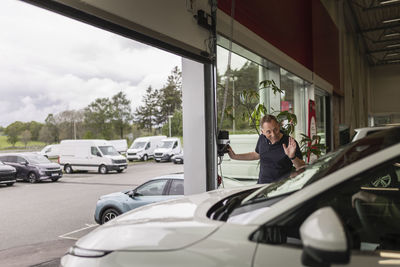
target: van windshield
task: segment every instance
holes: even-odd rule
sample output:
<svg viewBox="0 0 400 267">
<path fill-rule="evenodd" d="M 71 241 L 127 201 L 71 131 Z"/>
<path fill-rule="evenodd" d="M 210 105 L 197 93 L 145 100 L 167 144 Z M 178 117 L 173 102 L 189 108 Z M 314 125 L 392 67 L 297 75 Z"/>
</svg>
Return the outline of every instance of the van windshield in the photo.
<svg viewBox="0 0 400 267">
<path fill-rule="evenodd" d="M 159 147 L 162 148 L 168 148 L 172 147 L 173 143 L 175 142 L 173 141 L 164 141 L 162 142 L 161 142 Z"/>
<path fill-rule="evenodd" d="M 39 155 L 27 155 L 26 158 L 28 161 L 29 162 L 33 164 L 50 163 L 52 162 L 47 158 L 43 156 L 38 154 Z"/>
<path fill-rule="evenodd" d="M 112 146 L 99 146 L 99 148 L 101 151 L 103 155 L 108 155 L 112 156 L 119 155 L 119 154 L 116 149 Z"/>
<path fill-rule="evenodd" d="M 133 149 L 139 149 L 144 148 L 147 142 L 134 142 L 131 147 Z"/>
</svg>

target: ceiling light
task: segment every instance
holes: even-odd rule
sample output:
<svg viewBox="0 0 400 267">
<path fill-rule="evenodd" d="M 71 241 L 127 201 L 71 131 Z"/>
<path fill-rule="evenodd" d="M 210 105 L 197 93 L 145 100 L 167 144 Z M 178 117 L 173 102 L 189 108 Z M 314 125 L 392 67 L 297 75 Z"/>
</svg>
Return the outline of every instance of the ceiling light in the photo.
<svg viewBox="0 0 400 267">
<path fill-rule="evenodd" d="M 399 63 L 400 61 L 400 60 L 392 60 L 387 62 L 391 63 Z"/>
<path fill-rule="evenodd" d="M 400 18 L 395 18 L 397 19 L 393 19 L 382 21 L 382 23 L 389 23 L 393 22 L 400 21 Z"/>
<path fill-rule="evenodd" d="M 390 53 L 392 54 L 387 54 L 386 57 L 390 57 L 399 55 L 399 53 Z"/>
<path fill-rule="evenodd" d="M 400 46 L 400 43 L 396 44 L 388 45 L 385 47 L 389 48 L 396 47 Z"/>
<path fill-rule="evenodd" d="M 380 2 L 380 5 L 383 5 L 392 3 L 399 2 L 400 0 L 386 0 L 388 1 L 384 1 Z"/>
<path fill-rule="evenodd" d="M 391 37 L 400 35 L 400 33 L 391 33 L 393 34 L 387 34 L 383 36 L 385 37 Z"/>
</svg>

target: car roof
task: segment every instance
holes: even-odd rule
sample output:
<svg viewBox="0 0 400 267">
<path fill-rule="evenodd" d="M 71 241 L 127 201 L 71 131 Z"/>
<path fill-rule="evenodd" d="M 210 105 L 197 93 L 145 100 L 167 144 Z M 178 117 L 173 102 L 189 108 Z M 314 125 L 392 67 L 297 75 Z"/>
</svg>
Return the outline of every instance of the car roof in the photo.
<svg viewBox="0 0 400 267">
<path fill-rule="evenodd" d="M 169 174 L 156 177 L 155 177 L 149 180 L 153 180 L 168 179 L 182 179 L 183 181 L 184 177 L 184 173 L 177 173 L 173 174 Z"/>
<path fill-rule="evenodd" d="M 365 127 L 353 129 L 356 131 L 360 131 L 381 130 L 388 129 L 392 127 L 395 127 L 393 126 L 375 126 L 371 127 Z"/>
</svg>

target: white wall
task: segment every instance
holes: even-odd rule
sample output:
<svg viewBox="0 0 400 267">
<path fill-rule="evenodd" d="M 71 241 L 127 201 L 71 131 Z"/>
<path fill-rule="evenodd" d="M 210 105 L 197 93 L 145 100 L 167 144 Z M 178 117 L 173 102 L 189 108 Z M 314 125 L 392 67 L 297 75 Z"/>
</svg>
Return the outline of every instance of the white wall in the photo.
<svg viewBox="0 0 400 267">
<path fill-rule="evenodd" d="M 170 0 L 166 1 L 154 0 L 56 0 L 56 1 L 85 12 L 122 26 L 176 46 L 196 54 L 207 50 L 205 40 L 209 38 L 209 32 L 205 29 L 197 25 L 196 21 L 193 17 L 194 14 L 188 9 L 186 0 Z M 207 0 L 197 0 L 195 3 L 195 9 L 202 9 L 210 14 L 210 8 Z"/>
</svg>

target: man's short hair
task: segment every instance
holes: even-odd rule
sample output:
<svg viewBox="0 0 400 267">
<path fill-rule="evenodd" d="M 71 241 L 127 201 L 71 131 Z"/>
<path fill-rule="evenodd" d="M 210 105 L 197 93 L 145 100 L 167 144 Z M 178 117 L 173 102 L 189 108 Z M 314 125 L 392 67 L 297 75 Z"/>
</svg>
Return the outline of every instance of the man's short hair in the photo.
<svg viewBox="0 0 400 267">
<path fill-rule="evenodd" d="M 279 123 L 277 119 L 274 115 L 272 115 L 268 114 L 270 115 L 266 115 L 261 118 L 260 123 L 260 127 L 262 127 L 264 123 L 268 122 L 269 123 L 273 121 L 275 121 L 279 126 Z"/>
</svg>

